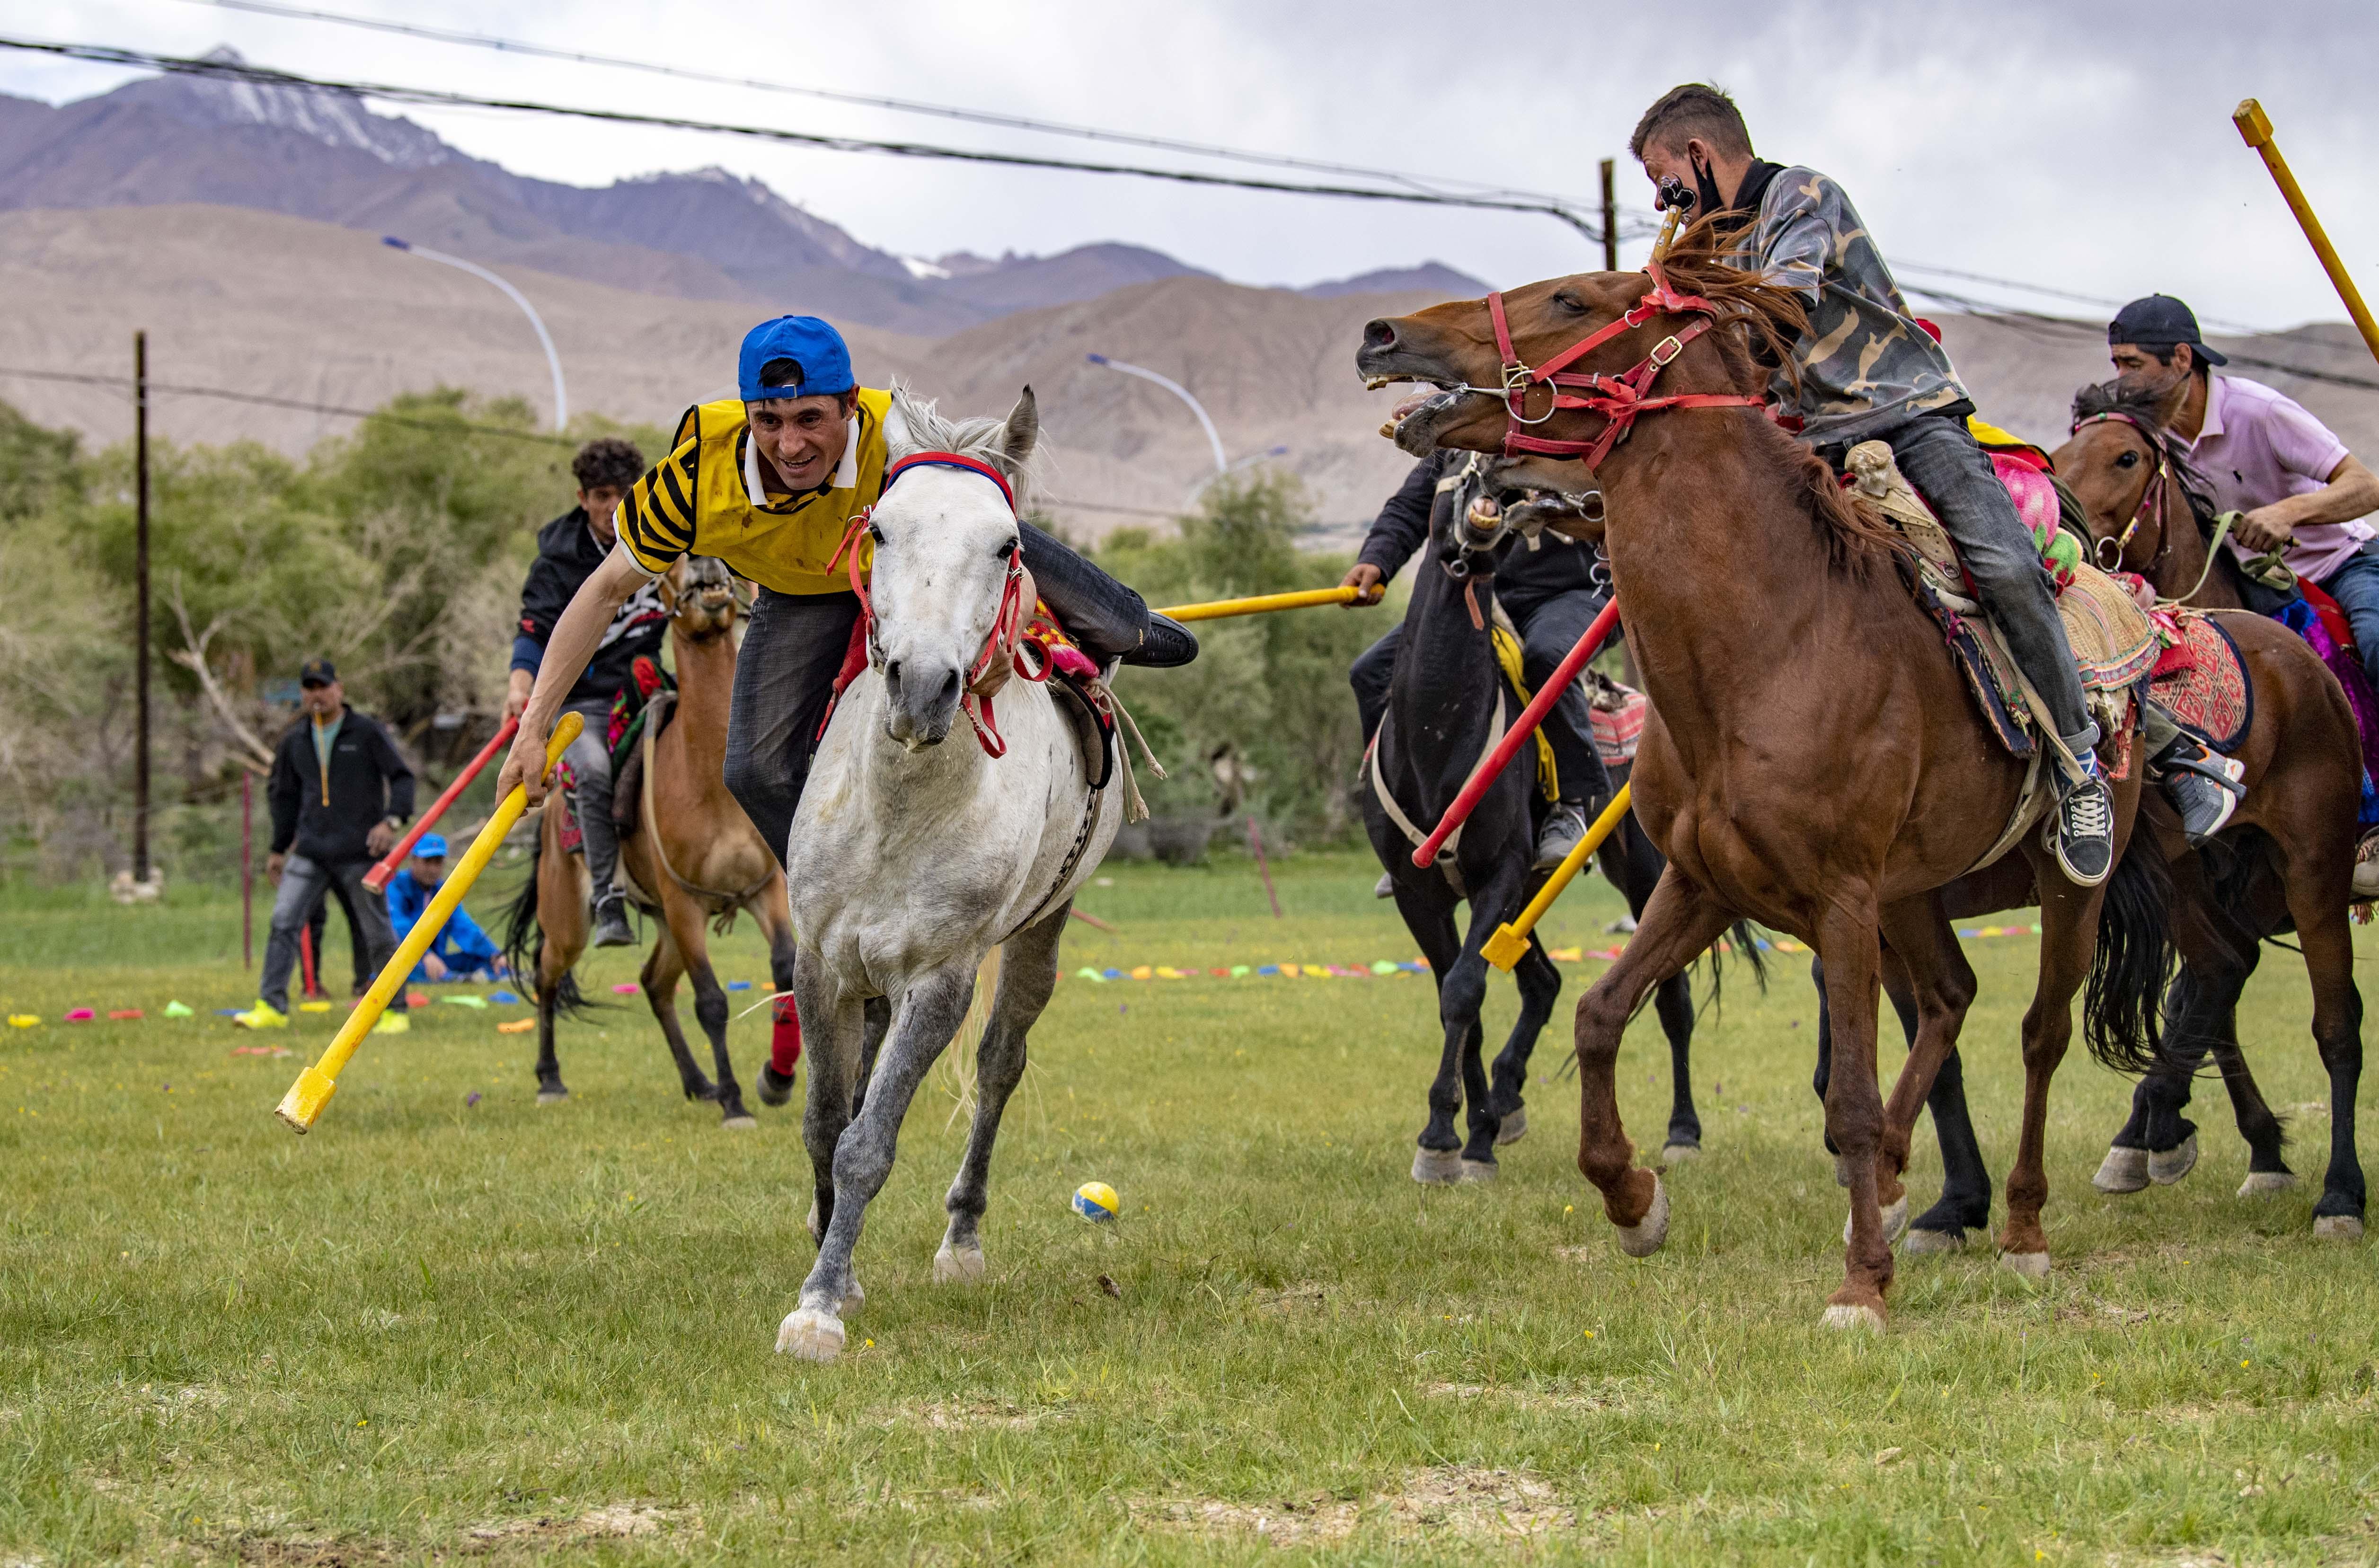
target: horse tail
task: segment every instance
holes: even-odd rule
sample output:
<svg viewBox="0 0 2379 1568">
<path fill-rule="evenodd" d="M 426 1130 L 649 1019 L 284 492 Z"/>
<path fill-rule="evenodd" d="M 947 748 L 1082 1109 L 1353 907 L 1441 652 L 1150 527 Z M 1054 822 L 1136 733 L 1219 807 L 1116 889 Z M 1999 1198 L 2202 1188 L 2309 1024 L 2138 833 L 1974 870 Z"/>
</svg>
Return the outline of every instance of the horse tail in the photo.
<svg viewBox="0 0 2379 1568">
<path fill-rule="evenodd" d="M 529 858 L 521 888 L 505 910 L 502 946 L 505 958 L 518 983 L 535 998 L 537 980 L 545 947 L 545 936 L 538 918 L 539 881 L 544 838 L 541 821 L 532 838 Z M 575 979 L 574 971 L 565 971 L 554 984 L 554 1009 L 558 1015 L 578 1017 L 597 1005 L 586 1000 Z"/>
<path fill-rule="evenodd" d="M 2162 1052 L 2161 1004 L 2177 962 L 2169 919 L 2172 887 L 2165 862 L 2144 832 L 2135 832 L 2107 881 L 2102 901 L 2097 941 L 2084 992 L 2084 1038 L 2091 1055 L 2103 1065 L 2121 1072 L 2144 1073 L 2156 1066 Z"/>
</svg>

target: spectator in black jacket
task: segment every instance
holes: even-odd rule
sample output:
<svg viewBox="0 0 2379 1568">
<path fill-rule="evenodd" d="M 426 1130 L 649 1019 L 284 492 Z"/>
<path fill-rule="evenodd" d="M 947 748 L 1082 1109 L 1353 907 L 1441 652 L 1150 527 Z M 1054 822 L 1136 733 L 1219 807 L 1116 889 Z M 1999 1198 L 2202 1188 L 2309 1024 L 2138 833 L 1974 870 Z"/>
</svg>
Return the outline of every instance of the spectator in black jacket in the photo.
<svg viewBox="0 0 2379 1568">
<path fill-rule="evenodd" d="M 628 683 L 633 661 L 641 654 L 658 661 L 668 620 L 655 579 L 637 588 L 615 612 L 586 671 L 566 695 L 564 710 L 582 714 L 586 729 L 564 754 L 573 773 L 583 847 L 595 901 L 593 947 L 634 946 L 615 877 L 619 847 L 611 814 L 612 778 L 606 733 L 611 700 Z M 554 626 L 582 585 L 616 546 L 615 514 L 624 492 L 644 475 L 646 464 L 637 448 L 622 439 L 603 438 L 586 443 L 573 462 L 579 505 L 539 530 L 538 554 L 525 580 L 512 659 L 506 716 L 516 718 L 525 709 Z"/>
<path fill-rule="evenodd" d="M 1595 550 L 1547 529 L 1533 549 L 1526 541 L 1513 548 L 1494 583 L 1495 593 L 1522 635 L 1524 674 L 1533 689 L 1542 684 L 1589 626 L 1608 597 L 1608 585 L 1595 581 Z M 1562 798 L 1540 830 L 1536 863 L 1540 870 L 1558 864 L 1586 832 L 1588 807 L 1608 796 L 1611 787 L 1593 742 L 1589 706 L 1582 686 L 1573 683 L 1548 717 L 1544 730 L 1553 751 Z M 1362 602 L 1375 602 L 1385 585 L 1428 540 L 1432 502 L 1467 453 L 1443 450 L 1420 462 L 1378 515 L 1342 585 L 1359 589 Z M 1386 707 L 1401 622 L 1359 657 L 1348 672 L 1365 737 L 1373 734 Z"/>
<path fill-rule="evenodd" d="M 234 1020 L 248 1029 L 287 1027 L 289 982 L 298 957 L 298 935 L 335 883 L 366 941 L 374 972 L 385 965 L 396 947 L 384 899 L 361 887 L 361 878 L 389 849 L 413 810 L 415 777 L 379 721 L 348 706 L 331 660 L 316 657 L 302 667 L 300 681 L 304 715 L 280 740 L 267 787 L 273 830 L 265 874 L 277 888 L 258 1005 Z M 398 1034 L 410 1027 L 401 989 L 373 1031 Z"/>
</svg>

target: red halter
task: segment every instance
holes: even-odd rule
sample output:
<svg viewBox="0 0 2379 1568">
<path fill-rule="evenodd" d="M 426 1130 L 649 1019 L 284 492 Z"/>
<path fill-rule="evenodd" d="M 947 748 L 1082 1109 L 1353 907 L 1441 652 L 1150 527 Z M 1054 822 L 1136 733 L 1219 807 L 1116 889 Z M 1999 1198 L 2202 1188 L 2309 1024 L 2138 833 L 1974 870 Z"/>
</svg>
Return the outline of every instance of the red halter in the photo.
<svg viewBox="0 0 2379 1568">
<path fill-rule="evenodd" d="M 1677 294 L 1669 286 L 1657 260 L 1647 265 L 1653 285 L 1633 308 L 1538 366 L 1529 368 L 1516 353 L 1501 292 L 1486 296 L 1502 364 L 1502 389 L 1509 423 L 1503 449 L 1506 455 L 1529 454 L 1582 458 L 1588 468 L 1597 467 L 1642 415 L 1669 408 L 1765 407 L 1763 399 L 1734 394 L 1683 393 L 1654 398 L 1645 395 L 1660 372 L 1680 355 L 1685 344 L 1710 330 L 1716 308 L 1702 296 Z M 1600 345 L 1643 326 L 1660 314 L 1697 314 L 1703 319 L 1660 342 L 1644 359 L 1624 373 L 1572 372 L 1564 368 Z M 1606 427 L 1593 441 L 1558 440 L 1526 434 L 1528 427 L 1542 424 L 1562 409 L 1582 409 L 1605 416 Z M 1526 395 L 1534 384 L 1544 383 L 1554 394 L 1546 414 L 1532 420 L 1526 416 Z"/>
<path fill-rule="evenodd" d="M 969 672 L 961 705 L 986 755 L 996 758 L 1004 755 L 1008 745 L 998 731 L 992 694 L 976 690 L 999 657 L 1009 657 L 1014 672 L 1029 681 L 1045 681 L 1049 671 L 1045 660 L 1036 669 L 1014 656 L 1024 627 L 1028 575 L 1023 565 L 1020 547 L 1010 554 L 999 604 L 983 650 Z M 881 668 L 876 638 L 876 618 L 868 588 L 861 574 L 857 539 L 872 524 L 873 504 L 854 518 L 828 564 L 828 571 L 848 553 L 848 577 L 860 603 L 869 665 Z M 911 454 L 888 465 L 876 504 L 901 474 L 917 467 L 947 467 L 976 473 L 994 481 L 1013 514 L 1015 506 L 1012 487 L 995 465 L 961 453 L 928 451 Z"/>
<path fill-rule="evenodd" d="M 2144 488 L 2142 497 L 2119 537 L 2099 537 L 2092 552 L 2102 571 L 2119 571 L 2127 548 L 2151 512 L 2158 516 L 2159 546 L 2145 571 L 2152 572 L 2163 562 L 2172 545 L 2169 529 L 2162 515 L 2162 505 L 2170 476 L 2170 464 L 2166 448 L 2158 434 L 2135 416 L 2115 410 L 2079 418 L 2071 428 L 2070 433 L 2077 434 L 2087 424 L 2115 422 L 2132 427 L 2157 458 L 2157 469 Z M 2109 545 L 2113 547 L 2110 560 L 2107 549 Z"/>
</svg>

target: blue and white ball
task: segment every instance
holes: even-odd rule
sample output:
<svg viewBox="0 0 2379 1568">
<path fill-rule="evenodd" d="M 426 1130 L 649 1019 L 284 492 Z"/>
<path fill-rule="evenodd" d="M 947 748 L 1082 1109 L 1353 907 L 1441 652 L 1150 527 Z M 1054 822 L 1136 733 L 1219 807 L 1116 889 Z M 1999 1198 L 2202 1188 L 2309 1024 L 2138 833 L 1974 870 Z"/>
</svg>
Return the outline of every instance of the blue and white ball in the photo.
<svg viewBox="0 0 2379 1568">
<path fill-rule="evenodd" d="M 1119 1212 L 1120 1200 L 1116 1189 L 1105 1182 L 1092 1181 L 1081 1185 L 1072 1197 L 1071 1207 L 1076 1213 L 1095 1223 L 1112 1222 Z"/>
</svg>

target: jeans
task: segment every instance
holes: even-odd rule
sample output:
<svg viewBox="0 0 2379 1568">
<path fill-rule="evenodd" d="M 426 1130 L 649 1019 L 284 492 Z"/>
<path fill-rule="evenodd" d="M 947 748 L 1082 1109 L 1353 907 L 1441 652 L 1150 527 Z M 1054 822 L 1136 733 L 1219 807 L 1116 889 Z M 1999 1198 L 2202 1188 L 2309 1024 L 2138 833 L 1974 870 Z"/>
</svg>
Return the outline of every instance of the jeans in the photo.
<svg viewBox="0 0 2379 1568">
<path fill-rule="evenodd" d="M 1603 596 L 1575 588 L 1540 600 L 1506 606 L 1522 634 L 1523 672 L 1532 691 L 1540 690 L 1602 607 Z M 1612 790 L 1592 738 L 1589 701 L 1582 683 L 1574 681 L 1556 702 L 1543 729 L 1553 753 L 1562 800 L 1576 804 L 1608 799 Z M 1356 695 L 1362 731 L 1367 739 L 1375 732 L 1386 708 L 1403 628 L 1401 621 L 1356 658 L 1347 677 Z"/>
<path fill-rule="evenodd" d="M 738 657 L 724 768 L 726 785 L 781 863 L 824 718 L 860 611 L 854 594 L 786 595 L 763 587 L 757 595 Z M 1020 524 L 1022 559 L 1038 592 L 1086 654 L 1100 664 L 1140 647 L 1151 622 L 1141 596 L 1029 523 Z"/>
<path fill-rule="evenodd" d="M 2317 585 L 2337 600 L 2348 619 L 2361 657 L 2375 688 L 2379 688 L 2379 540 L 2372 540 Z"/>
<path fill-rule="evenodd" d="M 259 996 L 277 1012 L 287 1013 L 289 983 L 298 960 L 298 935 L 335 884 L 344 893 L 345 903 L 366 943 L 372 972 L 377 975 L 392 955 L 396 945 L 384 898 L 363 887 L 362 879 L 375 862 L 368 859 L 326 865 L 294 852 L 286 860 L 273 906 Z M 401 986 L 388 1006 L 391 1011 L 403 1012 L 406 1005 Z"/>
<path fill-rule="evenodd" d="M 2071 653 L 2037 549 L 1989 460 L 1960 418 L 1926 415 L 1884 436 L 1902 474 L 1925 498 L 1954 542 L 1986 611 L 2003 634 L 2017 664 L 2041 695 L 2065 743 L 2078 755 L 2097 739 Z"/>
<path fill-rule="evenodd" d="M 566 710 L 580 713 L 586 722 L 580 735 L 563 754 L 574 778 L 574 793 L 584 853 L 596 900 L 600 903 L 613 889 L 618 856 L 617 828 L 613 819 L 611 756 L 605 739 L 610 718 L 610 703 L 607 701 L 572 704 Z"/>
</svg>

